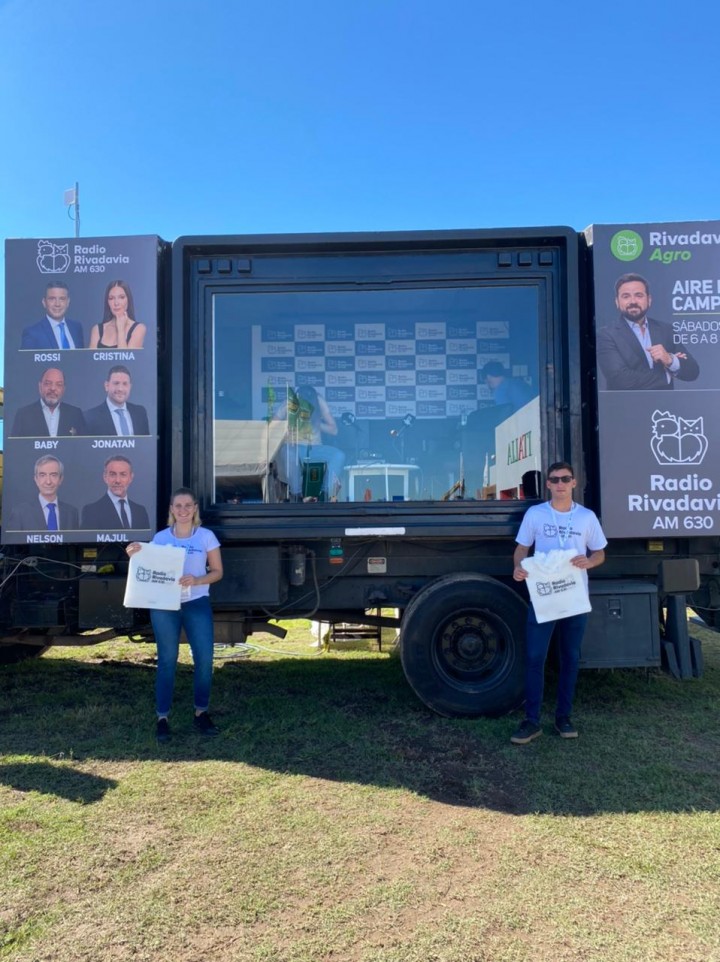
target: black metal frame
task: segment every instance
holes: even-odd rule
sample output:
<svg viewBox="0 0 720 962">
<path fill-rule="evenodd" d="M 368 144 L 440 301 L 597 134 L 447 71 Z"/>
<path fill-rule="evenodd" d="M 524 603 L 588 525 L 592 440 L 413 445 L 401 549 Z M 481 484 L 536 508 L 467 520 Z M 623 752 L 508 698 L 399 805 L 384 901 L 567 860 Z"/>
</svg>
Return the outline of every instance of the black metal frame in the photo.
<svg viewBox="0 0 720 962">
<path fill-rule="evenodd" d="M 181 237 L 173 244 L 171 345 L 169 353 L 170 389 L 160 401 L 167 406 L 163 423 L 171 424 L 165 461 L 171 465 L 168 489 L 184 482 L 197 489 L 204 516 L 224 542 L 306 537 L 310 527 L 317 537 L 341 537 L 349 526 L 400 526 L 417 537 L 508 537 L 514 535 L 528 502 L 490 501 L 316 504 L 213 505 L 210 311 L 213 294 L 223 291 L 313 289 L 340 289 L 381 286 L 412 287 L 458 283 L 535 285 L 545 293 L 540 315 L 547 328 L 540 338 L 541 402 L 544 406 L 543 463 L 565 457 L 577 464 L 580 484 L 584 483 L 581 412 L 581 347 L 578 277 L 578 235 L 568 227 L 503 230 Z M 406 266 L 395 274 L 343 278 L 318 275 L 316 262 L 330 255 L 421 255 L 434 253 L 472 254 L 477 265 L 469 272 L 466 265 L 452 277 L 410 276 Z M 295 258 L 296 269 L 292 276 L 254 278 L 251 270 L 253 258 Z M 316 268 L 312 274 L 306 271 L 310 262 Z"/>
</svg>

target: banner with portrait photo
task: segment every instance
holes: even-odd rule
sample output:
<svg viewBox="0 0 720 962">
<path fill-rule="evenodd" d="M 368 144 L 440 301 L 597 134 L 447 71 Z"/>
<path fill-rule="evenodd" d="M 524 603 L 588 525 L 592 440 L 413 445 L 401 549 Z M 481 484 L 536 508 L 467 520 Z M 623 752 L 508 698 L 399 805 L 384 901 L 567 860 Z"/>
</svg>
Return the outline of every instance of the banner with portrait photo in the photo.
<svg viewBox="0 0 720 962">
<path fill-rule="evenodd" d="M 720 534 L 720 422 L 716 414 L 720 396 L 720 221 L 678 223 L 594 225 L 585 232 L 593 254 L 602 524 L 609 537 L 659 537 Z"/>
<path fill-rule="evenodd" d="M 146 538 L 156 529 L 157 475 L 157 396 L 158 240 L 156 236 L 6 240 L 5 389 L 4 475 L 2 537 L 6 544 L 127 542 Z"/>
</svg>

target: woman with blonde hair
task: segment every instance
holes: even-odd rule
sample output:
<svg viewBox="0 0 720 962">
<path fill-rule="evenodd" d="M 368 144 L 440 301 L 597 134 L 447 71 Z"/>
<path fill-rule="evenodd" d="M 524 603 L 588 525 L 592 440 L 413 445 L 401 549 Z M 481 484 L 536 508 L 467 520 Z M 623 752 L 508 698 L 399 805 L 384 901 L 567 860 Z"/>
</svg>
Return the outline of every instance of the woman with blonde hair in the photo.
<svg viewBox="0 0 720 962">
<path fill-rule="evenodd" d="M 180 610 L 152 610 L 150 614 L 157 647 L 156 703 L 157 719 L 156 737 L 159 742 L 168 742 L 171 736 L 168 718 L 172 701 L 181 630 L 184 629 L 192 652 L 194 668 L 194 729 L 204 736 L 217 735 L 219 731 L 208 714 L 213 664 L 214 638 L 213 617 L 209 599 L 209 585 L 221 580 L 223 572 L 219 541 L 209 529 L 202 527 L 196 498 L 190 489 L 183 487 L 173 493 L 169 505 L 168 527 L 154 535 L 152 544 L 179 546 L 186 551 L 183 573 L 179 581 L 182 589 Z M 141 543 L 133 542 L 126 549 L 129 556 L 143 549 Z"/>
</svg>

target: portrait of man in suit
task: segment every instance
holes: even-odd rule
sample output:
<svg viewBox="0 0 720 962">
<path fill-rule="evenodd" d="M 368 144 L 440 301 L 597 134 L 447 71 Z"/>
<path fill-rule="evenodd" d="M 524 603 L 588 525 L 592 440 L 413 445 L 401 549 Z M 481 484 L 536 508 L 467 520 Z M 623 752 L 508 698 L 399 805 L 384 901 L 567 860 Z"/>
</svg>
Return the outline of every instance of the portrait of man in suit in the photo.
<svg viewBox="0 0 720 962">
<path fill-rule="evenodd" d="M 115 365 L 110 370 L 104 384 L 106 398 L 103 403 L 84 412 L 88 433 L 92 435 L 117 435 L 121 436 L 146 435 L 150 433 L 147 411 L 143 406 L 128 402 L 132 387 L 131 375 L 129 369 L 123 365 Z"/>
<path fill-rule="evenodd" d="M 44 370 L 38 383 L 39 399 L 31 404 L 18 409 L 15 416 L 10 436 L 17 437 L 64 437 L 88 434 L 86 423 L 80 408 L 63 402 L 65 387 L 64 372 L 58 368 L 51 367 Z"/>
<path fill-rule="evenodd" d="M 647 317 L 652 301 L 648 280 L 638 274 L 628 273 L 617 279 L 615 286 L 615 303 L 620 315 L 616 321 L 599 330 L 597 336 L 597 359 L 608 390 L 673 390 L 675 380 L 694 381 L 699 375 L 699 365 L 689 352 L 675 350 L 672 325 Z"/>
<path fill-rule="evenodd" d="M 58 458 L 47 454 L 35 461 L 34 478 L 38 491 L 38 496 L 30 501 L 17 504 L 10 511 L 6 529 L 13 531 L 52 531 L 77 530 L 79 526 L 78 509 L 66 502 L 58 500 L 58 490 L 64 479 L 64 466 Z"/>
<path fill-rule="evenodd" d="M 101 531 L 131 529 L 149 529 L 150 525 L 147 510 L 141 505 L 128 499 L 128 490 L 134 478 L 131 460 L 122 455 L 112 455 L 104 463 L 103 480 L 107 488 L 106 493 L 98 500 L 82 508 L 81 525 L 82 529 L 92 529 Z"/>
<path fill-rule="evenodd" d="M 70 301 L 68 286 L 63 282 L 55 280 L 48 283 L 42 302 L 46 315 L 42 320 L 25 328 L 22 333 L 20 349 L 52 350 L 84 349 L 84 335 L 81 323 L 65 318 Z"/>
</svg>

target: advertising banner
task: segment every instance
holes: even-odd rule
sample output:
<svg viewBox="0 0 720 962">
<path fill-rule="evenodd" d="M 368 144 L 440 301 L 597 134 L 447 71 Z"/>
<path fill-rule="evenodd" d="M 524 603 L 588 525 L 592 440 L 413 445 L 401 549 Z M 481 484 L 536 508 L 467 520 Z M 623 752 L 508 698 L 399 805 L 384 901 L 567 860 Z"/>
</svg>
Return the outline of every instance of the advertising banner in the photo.
<svg viewBox="0 0 720 962">
<path fill-rule="evenodd" d="M 8 240 L 6 244 L 4 463 L 2 538 L 5 544 L 126 542 L 147 539 L 156 528 L 157 440 L 157 355 L 158 237 L 120 237 Z"/>
<path fill-rule="evenodd" d="M 515 489 L 523 484 L 523 476 L 529 471 L 541 471 L 540 457 L 541 445 L 540 408 L 539 397 L 536 397 L 498 425 L 495 429 L 495 439 L 496 461 L 494 482 L 498 493 Z"/>
<path fill-rule="evenodd" d="M 586 232 L 593 251 L 594 272 L 602 522 L 609 537 L 659 537 L 720 534 L 720 418 L 716 417 L 720 398 L 720 221 L 667 224 L 594 225 Z"/>
</svg>

